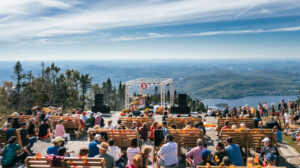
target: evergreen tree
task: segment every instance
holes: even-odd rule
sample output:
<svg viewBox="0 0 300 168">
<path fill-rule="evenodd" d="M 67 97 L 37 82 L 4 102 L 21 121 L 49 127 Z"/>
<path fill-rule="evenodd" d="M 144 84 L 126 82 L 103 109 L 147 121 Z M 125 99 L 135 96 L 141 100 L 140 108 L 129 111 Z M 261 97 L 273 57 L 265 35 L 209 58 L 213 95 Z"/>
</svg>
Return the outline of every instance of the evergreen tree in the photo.
<svg viewBox="0 0 300 168">
<path fill-rule="evenodd" d="M 15 103 L 18 108 L 19 108 L 20 94 L 22 87 L 22 80 L 25 76 L 26 75 L 22 74 L 23 70 L 22 65 L 18 60 L 14 67 L 14 73 L 16 77 L 15 77 L 17 81 L 16 84 L 16 99 L 14 105 Z"/>
<path fill-rule="evenodd" d="M 84 110 L 85 106 L 85 98 L 86 98 L 85 96 L 87 92 L 87 90 L 91 87 L 91 83 L 92 79 L 93 78 L 89 77 L 89 74 L 82 74 L 80 77 L 80 81 L 81 95 L 81 99 L 82 101 L 81 106 L 82 104 L 81 109 Z"/>
</svg>

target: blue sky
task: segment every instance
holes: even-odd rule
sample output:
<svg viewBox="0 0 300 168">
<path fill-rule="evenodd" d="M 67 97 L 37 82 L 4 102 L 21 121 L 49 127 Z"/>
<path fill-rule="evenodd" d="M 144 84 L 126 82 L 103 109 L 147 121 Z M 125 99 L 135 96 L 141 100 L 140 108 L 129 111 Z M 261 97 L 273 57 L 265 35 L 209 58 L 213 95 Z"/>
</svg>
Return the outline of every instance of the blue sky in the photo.
<svg viewBox="0 0 300 168">
<path fill-rule="evenodd" d="M 244 59 L 265 59 L 300 58 L 300 0 L 183 0 L 151 0 L 147 1 L 135 0 L 71 0 L 18 0 L 16 1 L 0 1 L 0 60 L 80 60 L 125 59 L 229 59 L 233 58 Z"/>
</svg>

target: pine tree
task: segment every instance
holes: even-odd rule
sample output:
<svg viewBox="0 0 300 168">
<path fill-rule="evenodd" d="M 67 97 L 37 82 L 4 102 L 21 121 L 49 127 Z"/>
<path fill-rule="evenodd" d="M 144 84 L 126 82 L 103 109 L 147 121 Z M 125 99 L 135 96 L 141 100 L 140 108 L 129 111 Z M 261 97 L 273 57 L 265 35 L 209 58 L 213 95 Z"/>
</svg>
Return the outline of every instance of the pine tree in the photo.
<svg viewBox="0 0 300 168">
<path fill-rule="evenodd" d="M 25 76 L 26 75 L 22 74 L 23 70 L 22 65 L 18 60 L 14 67 L 14 74 L 17 76 L 15 77 L 17 81 L 16 86 L 16 96 L 15 103 L 19 110 L 20 100 L 20 94 L 22 87 L 22 80 Z"/>
<path fill-rule="evenodd" d="M 80 80 L 81 96 L 81 102 L 82 100 L 81 106 L 82 104 L 81 109 L 84 110 L 85 106 L 85 98 L 86 98 L 85 96 L 87 92 L 87 90 L 91 87 L 91 83 L 92 79 L 93 78 L 89 77 L 89 74 L 83 74 L 80 76 Z"/>
</svg>

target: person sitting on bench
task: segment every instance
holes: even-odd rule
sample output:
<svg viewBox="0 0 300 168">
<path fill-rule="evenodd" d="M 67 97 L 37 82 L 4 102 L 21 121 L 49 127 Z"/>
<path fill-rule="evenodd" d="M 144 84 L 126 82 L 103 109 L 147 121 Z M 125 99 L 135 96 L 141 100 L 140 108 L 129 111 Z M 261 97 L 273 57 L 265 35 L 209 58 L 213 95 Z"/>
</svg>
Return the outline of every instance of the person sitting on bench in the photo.
<svg viewBox="0 0 300 168">
<path fill-rule="evenodd" d="M 160 149 L 158 152 L 157 156 L 158 158 L 157 167 L 160 168 L 160 166 L 162 166 L 170 168 L 176 168 L 178 165 L 178 159 L 177 155 L 178 151 L 177 143 L 173 142 L 173 138 L 174 139 L 172 135 L 168 134 L 165 138 L 165 143 Z"/>
</svg>

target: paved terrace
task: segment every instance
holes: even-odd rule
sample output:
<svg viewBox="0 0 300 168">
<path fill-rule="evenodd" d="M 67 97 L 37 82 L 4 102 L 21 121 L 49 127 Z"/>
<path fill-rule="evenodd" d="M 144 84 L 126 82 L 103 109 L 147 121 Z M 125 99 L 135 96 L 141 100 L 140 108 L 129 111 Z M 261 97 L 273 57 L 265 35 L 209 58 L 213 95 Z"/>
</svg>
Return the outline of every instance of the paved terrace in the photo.
<svg viewBox="0 0 300 168">
<path fill-rule="evenodd" d="M 281 166 L 285 166 L 288 168 L 300 168 L 300 154 L 293 148 L 286 144 L 279 144 L 278 148 L 280 153 L 282 157 L 280 159 L 280 164 Z M 71 137 L 71 141 L 70 141 L 66 144 L 66 148 L 67 146 L 69 152 L 74 150 L 74 153 L 71 153 L 71 156 L 77 157 L 79 152 L 79 149 L 84 147 L 88 147 L 88 139 L 86 135 L 85 135 L 76 140 L 75 141 L 75 137 Z M 208 149 L 212 151 L 213 154 L 215 151 L 215 147 L 214 147 L 217 142 L 220 141 L 217 136 L 217 132 L 212 129 L 214 128 L 207 128 L 207 136 L 205 137 L 208 147 Z M 46 139 L 48 140 L 39 141 L 33 145 L 33 152 L 36 153 L 41 153 L 43 156 L 46 155 L 46 151 L 48 147 L 52 145 L 50 139 Z M 117 125 L 117 121 L 120 116 L 120 112 L 116 112 L 111 115 L 107 116 L 103 116 L 107 118 L 105 118 L 105 123 L 109 119 L 113 119 L 113 125 Z M 216 122 L 216 118 L 212 117 L 206 117 L 207 124 L 208 123 L 215 124 Z M 162 122 L 162 116 L 158 115 L 154 116 L 155 121 L 156 121 L 160 123 Z M 181 158 L 179 159 L 180 165 L 180 167 L 185 167 L 185 158 Z M 19 164 L 14 167 L 18 168 L 23 168 L 26 166 Z M 152 145 L 154 144 L 150 141 L 146 142 L 147 145 Z M 157 167 L 151 163 L 151 164 L 149 167 Z M 251 154 L 255 153 L 251 150 Z M 152 157 L 148 160 L 152 161 Z"/>
</svg>

